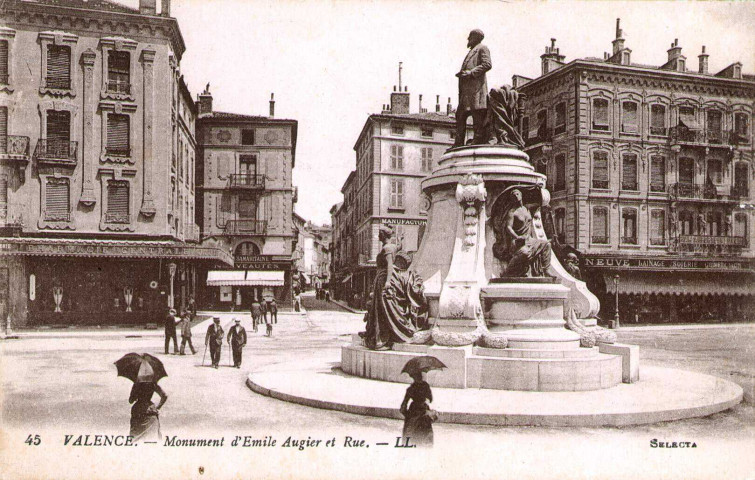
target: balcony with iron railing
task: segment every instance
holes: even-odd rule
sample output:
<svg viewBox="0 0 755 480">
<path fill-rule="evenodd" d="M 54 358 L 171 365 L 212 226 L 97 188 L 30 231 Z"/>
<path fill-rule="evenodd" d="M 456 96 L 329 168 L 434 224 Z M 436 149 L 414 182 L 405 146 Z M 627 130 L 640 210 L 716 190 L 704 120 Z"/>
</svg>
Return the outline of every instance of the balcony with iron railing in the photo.
<svg viewBox="0 0 755 480">
<path fill-rule="evenodd" d="M 109 224 L 130 224 L 130 215 L 126 212 L 105 212 L 105 222 Z"/>
<path fill-rule="evenodd" d="M 107 146 L 105 150 L 106 150 L 106 155 L 110 156 L 119 157 L 124 157 L 126 158 L 131 157 L 131 148 L 127 146 L 121 146 L 115 147 L 111 146 Z"/>
<path fill-rule="evenodd" d="M 668 185 L 668 193 L 677 200 L 716 200 L 726 202 L 740 200 L 749 196 L 749 192 L 740 187 L 734 187 L 728 195 L 718 193 L 716 186 L 711 184 L 705 185 L 686 183 L 676 183 Z"/>
<path fill-rule="evenodd" d="M 41 164 L 48 164 L 54 166 L 75 166 L 77 162 L 77 142 L 73 141 L 54 141 L 46 139 L 40 139 L 37 143 L 34 154 L 36 161 Z"/>
<path fill-rule="evenodd" d="M 9 236 L 14 236 L 18 234 L 23 230 L 24 222 L 23 205 L 15 203 L 0 203 L 0 235 Z"/>
<path fill-rule="evenodd" d="M 227 188 L 241 190 L 265 190 L 265 175 L 255 174 L 230 174 Z"/>
<path fill-rule="evenodd" d="M 706 147 L 727 147 L 738 144 L 732 140 L 733 135 L 732 132 L 718 129 L 711 129 L 703 130 L 691 129 L 682 125 L 669 128 L 669 144 L 673 146 L 686 145 Z"/>
<path fill-rule="evenodd" d="M 546 150 L 550 146 L 552 142 L 553 132 L 551 128 L 540 127 L 534 136 L 529 136 L 527 131 L 525 134 L 528 135 L 525 139 L 525 147 L 526 149 L 538 147 L 542 147 Z"/>
<path fill-rule="evenodd" d="M 747 238 L 743 236 L 705 235 L 680 235 L 670 248 L 672 252 L 681 254 L 715 256 L 715 255 L 728 256 L 736 256 L 741 255 L 742 250 L 748 245 Z"/>
<path fill-rule="evenodd" d="M 0 136 L 0 160 L 15 160 L 24 162 L 28 162 L 29 158 L 29 147 L 30 141 L 29 137 L 12 135 L 8 135 L 3 138 Z"/>
<path fill-rule="evenodd" d="M 243 236 L 265 235 L 267 230 L 267 221 L 263 220 L 239 219 L 229 220 L 225 223 L 224 231 L 224 235 Z"/>
</svg>

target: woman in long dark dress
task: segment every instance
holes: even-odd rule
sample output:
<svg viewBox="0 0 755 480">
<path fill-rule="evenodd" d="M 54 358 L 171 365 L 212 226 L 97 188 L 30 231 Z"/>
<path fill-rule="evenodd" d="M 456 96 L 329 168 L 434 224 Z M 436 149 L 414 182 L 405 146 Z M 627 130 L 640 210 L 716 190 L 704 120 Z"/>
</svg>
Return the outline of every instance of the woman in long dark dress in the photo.
<svg viewBox="0 0 755 480">
<path fill-rule="evenodd" d="M 404 398 L 400 408 L 400 411 L 405 418 L 403 430 L 404 443 L 405 442 L 419 446 L 425 446 L 429 447 L 433 445 L 433 436 L 432 423 L 437 418 L 437 414 L 429 407 L 428 402 L 432 402 L 432 392 L 430 386 L 426 381 L 424 372 L 415 372 L 412 376 L 414 382 L 408 387 Z"/>
<path fill-rule="evenodd" d="M 129 402 L 134 404 L 131 409 L 130 434 L 136 440 L 160 440 L 161 436 L 158 412 L 167 400 L 167 394 L 154 382 L 138 382 L 133 385 L 130 395 Z M 157 393 L 160 397 L 160 403 L 156 406 L 151 400 L 154 393 Z"/>
<path fill-rule="evenodd" d="M 408 343 L 417 331 L 427 327 L 427 306 L 423 293 L 422 279 L 408 269 L 408 257 L 393 240 L 393 228 L 382 226 L 379 232 L 379 238 L 383 246 L 376 258 L 377 270 L 372 292 L 372 301 L 365 316 L 366 328 L 364 335 L 364 345 L 373 350 L 390 348 L 393 343 Z"/>
</svg>

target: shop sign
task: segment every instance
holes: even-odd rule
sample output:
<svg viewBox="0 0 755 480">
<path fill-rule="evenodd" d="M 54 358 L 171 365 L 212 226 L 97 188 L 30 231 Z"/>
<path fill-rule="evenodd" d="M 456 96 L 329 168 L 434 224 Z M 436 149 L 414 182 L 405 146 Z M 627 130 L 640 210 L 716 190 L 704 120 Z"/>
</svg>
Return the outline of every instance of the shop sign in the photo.
<svg viewBox="0 0 755 480">
<path fill-rule="evenodd" d="M 670 271 L 687 270 L 747 271 L 753 270 L 753 266 L 749 261 L 726 260 L 663 259 L 637 258 L 625 258 L 605 256 L 591 256 L 584 258 L 584 266 L 590 268 L 601 268 L 621 270 L 666 270 Z"/>
<path fill-rule="evenodd" d="M 268 262 L 240 262 L 237 260 L 235 264 L 235 269 L 254 270 L 288 270 L 291 265 L 286 263 Z"/>
<path fill-rule="evenodd" d="M 426 219 L 417 219 L 395 218 L 381 218 L 380 221 L 381 224 L 396 225 L 414 225 L 419 226 L 426 225 L 427 221 Z"/>
</svg>

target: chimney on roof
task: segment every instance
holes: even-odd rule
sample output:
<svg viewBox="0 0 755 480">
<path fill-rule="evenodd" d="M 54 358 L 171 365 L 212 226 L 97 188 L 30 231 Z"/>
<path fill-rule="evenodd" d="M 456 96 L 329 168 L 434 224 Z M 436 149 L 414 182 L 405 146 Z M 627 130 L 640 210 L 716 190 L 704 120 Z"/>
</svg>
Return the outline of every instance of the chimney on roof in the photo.
<svg viewBox="0 0 755 480">
<path fill-rule="evenodd" d="M 201 118 L 212 115 L 213 111 L 213 98 L 210 92 L 210 84 L 208 83 L 204 91 L 200 94 L 198 94 L 197 98 L 196 107 L 197 105 L 198 118 Z"/>
<path fill-rule="evenodd" d="M 699 73 L 704 74 L 708 74 L 708 58 L 709 56 L 706 52 L 706 48 L 703 44 L 702 49 L 702 53 L 698 56 L 699 60 Z"/>
<path fill-rule="evenodd" d="M 273 118 L 275 115 L 275 106 L 274 93 L 271 93 L 271 97 L 269 103 L 269 117 Z"/>
<path fill-rule="evenodd" d="M 613 55 L 615 55 L 624 49 L 624 43 L 625 39 L 623 37 L 623 31 L 620 27 L 620 18 L 617 18 L 616 23 L 616 27 L 615 38 L 612 42 L 613 46 Z"/>
<path fill-rule="evenodd" d="M 436 95 L 436 113 L 440 113 L 440 105 L 439 100 L 440 96 L 438 95 Z"/>
<path fill-rule="evenodd" d="M 139 13 L 145 15 L 156 15 L 156 0 L 139 0 Z"/>
<path fill-rule="evenodd" d="M 682 47 L 680 47 L 678 43 L 678 39 L 675 39 L 668 51 L 668 60 L 667 64 L 671 70 L 679 71 L 683 72 L 686 71 L 686 58 L 682 54 Z"/>
<path fill-rule="evenodd" d="M 452 98 L 448 97 L 447 107 L 446 114 L 449 116 L 451 116 L 452 112 L 452 108 L 451 99 Z"/>
<path fill-rule="evenodd" d="M 419 101 L 419 113 L 422 113 L 422 101 L 423 95 L 421 94 L 420 93 L 418 97 Z"/>
<path fill-rule="evenodd" d="M 559 48 L 555 46 L 556 42 L 556 38 L 551 38 L 551 45 L 545 47 L 545 53 L 541 57 L 541 73 L 544 75 L 562 66 L 566 56 L 560 55 Z"/>
<path fill-rule="evenodd" d="M 161 0 L 161 10 L 160 15 L 163 16 L 170 17 L 170 7 L 171 1 L 169 0 Z"/>
<path fill-rule="evenodd" d="M 399 80 L 398 91 L 394 84 L 394 90 L 390 98 L 390 112 L 394 114 L 410 114 L 410 95 L 408 92 L 408 87 L 404 86 L 402 84 L 402 62 L 399 62 Z M 402 92 L 402 85 L 404 87 Z"/>
</svg>

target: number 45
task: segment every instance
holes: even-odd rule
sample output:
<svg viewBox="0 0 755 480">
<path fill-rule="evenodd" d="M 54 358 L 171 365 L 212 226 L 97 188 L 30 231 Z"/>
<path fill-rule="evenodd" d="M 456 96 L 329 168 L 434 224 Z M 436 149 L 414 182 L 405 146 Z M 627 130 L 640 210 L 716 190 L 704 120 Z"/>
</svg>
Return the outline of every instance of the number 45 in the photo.
<svg viewBox="0 0 755 480">
<path fill-rule="evenodd" d="M 39 435 L 35 435 L 32 437 L 31 433 L 27 438 L 24 443 L 35 446 L 40 445 L 41 441 L 41 439 Z"/>
</svg>

